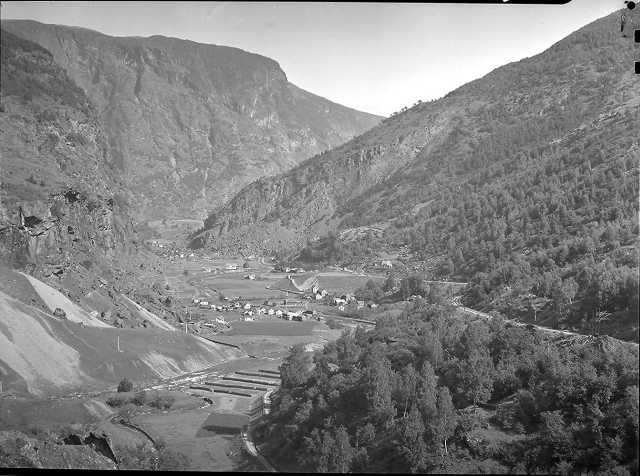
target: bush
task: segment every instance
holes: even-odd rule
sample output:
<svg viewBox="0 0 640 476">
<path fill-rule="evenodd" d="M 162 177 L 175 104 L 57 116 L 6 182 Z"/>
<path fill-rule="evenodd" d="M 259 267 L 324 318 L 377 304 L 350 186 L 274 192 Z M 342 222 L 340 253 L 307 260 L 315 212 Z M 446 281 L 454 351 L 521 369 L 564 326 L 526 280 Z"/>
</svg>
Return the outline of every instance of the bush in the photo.
<svg viewBox="0 0 640 476">
<path fill-rule="evenodd" d="M 174 397 L 167 395 L 163 396 L 158 396 L 150 402 L 150 406 L 154 407 L 158 409 L 168 409 L 172 406 L 175 401 Z"/>
<path fill-rule="evenodd" d="M 126 378 L 123 378 L 120 382 L 117 389 L 118 392 L 128 392 L 132 391 L 133 387 L 133 383 Z"/>
<path fill-rule="evenodd" d="M 339 329 L 345 327 L 333 318 L 329 317 L 328 316 L 325 320 L 325 324 L 331 329 Z"/>
<path fill-rule="evenodd" d="M 137 392 L 134 397 L 132 401 L 135 405 L 141 406 L 145 404 L 146 398 L 146 393 L 143 389 L 143 391 Z"/>
<path fill-rule="evenodd" d="M 106 402 L 109 406 L 118 408 L 123 406 L 124 404 L 128 402 L 128 398 L 125 396 L 112 396 L 106 400 Z"/>
</svg>

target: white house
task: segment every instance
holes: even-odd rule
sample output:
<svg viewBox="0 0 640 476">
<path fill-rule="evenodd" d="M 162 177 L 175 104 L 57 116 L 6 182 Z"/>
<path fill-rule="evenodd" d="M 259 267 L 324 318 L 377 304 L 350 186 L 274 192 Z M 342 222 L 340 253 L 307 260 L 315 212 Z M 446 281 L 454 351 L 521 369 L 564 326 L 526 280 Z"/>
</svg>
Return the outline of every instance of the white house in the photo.
<svg viewBox="0 0 640 476">
<path fill-rule="evenodd" d="M 267 314 L 270 315 L 274 315 L 275 313 L 274 309 L 271 308 L 267 310 Z"/>
<path fill-rule="evenodd" d="M 251 305 L 250 303 L 246 303 L 243 307 L 243 309 L 247 310 L 251 309 Z"/>
<path fill-rule="evenodd" d="M 192 302 L 194 303 L 192 304 L 198 304 L 200 303 L 200 299 L 196 298 L 193 298 Z"/>
<path fill-rule="evenodd" d="M 334 298 L 334 303 L 337 305 L 341 305 L 346 303 L 346 300 L 341 298 Z"/>
</svg>

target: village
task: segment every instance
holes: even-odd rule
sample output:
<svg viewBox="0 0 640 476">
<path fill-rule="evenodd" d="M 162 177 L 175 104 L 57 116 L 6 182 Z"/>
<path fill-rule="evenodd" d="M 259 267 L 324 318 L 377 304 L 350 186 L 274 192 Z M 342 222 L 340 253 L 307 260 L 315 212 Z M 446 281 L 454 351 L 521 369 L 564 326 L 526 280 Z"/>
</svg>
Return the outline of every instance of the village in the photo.
<svg viewBox="0 0 640 476">
<path fill-rule="evenodd" d="M 195 333 L 201 334 L 203 326 L 211 333 L 223 332 L 231 328 L 232 321 L 252 322 L 258 320 L 280 320 L 301 322 L 311 320 L 320 322 L 324 321 L 327 308 L 331 308 L 335 311 L 344 312 L 355 311 L 366 308 L 373 309 L 379 307 L 376 303 L 359 300 L 351 293 L 331 293 L 325 289 L 320 288 L 317 275 L 310 273 L 293 276 L 289 274 L 265 288 L 282 293 L 285 297 L 264 299 L 263 301 L 243 299 L 239 296 L 226 297 L 220 294 L 218 303 L 211 302 L 208 297 L 201 296 L 192 298 L 187 308 L 188 319 L 185 323 L 185 327 Z M 253 281 L 257 279 L 256 273 L 243 275 L 243 279 Z M 236 265 L 225 265 L 225 271 L 236 271 Z M 293 268 L 286 268 L 287 272 L 295 272 Z"/>
</svg>

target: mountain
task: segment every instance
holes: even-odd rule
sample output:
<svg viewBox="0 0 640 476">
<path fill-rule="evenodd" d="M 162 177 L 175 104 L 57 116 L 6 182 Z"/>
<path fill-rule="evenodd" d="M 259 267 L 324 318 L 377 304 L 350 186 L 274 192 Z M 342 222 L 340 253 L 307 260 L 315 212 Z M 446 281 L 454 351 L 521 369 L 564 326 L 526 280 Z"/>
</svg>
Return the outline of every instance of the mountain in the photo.
<svg viewBox="0 0 640 476">
<path fill-rule="evenodd" d="M 158 258 L 141 248 L 139 235 L 134 224 L 130 204 L 135 201 L 128 192 L 120 171 L 107 145 L 108 141 L 98 121 L 95 109 L 84 93 L 54 60 L 50 52 L 38 45 L 1 30 L 0 137 L 0 156 L 2 160 L 0 171 L 0 281 L 5 279 L 5 265 L 21 269 L 46 282 L 83 306 L 86 311 L 103 313 L 111 324 L 121 327 L 153 326 L 154 320 L 131 304 L 125 294 L 168 319 L 167 310 L 160 307 L 151 283 L 137 277 L 142 267 L 155 266 Z"/>
<path fill-rule="evenodd" d="M 164 37 L 113 37 L 81 28 L 45 24 L 24 20 L 2 20 L 2 28 L 20 37 L 33 41 L 51 52 L 54 59 L 95 105 L 98 118 L 107 138 L 108 149 L 133 196 L 135 218 L 139 221 L 170 217 L 204 218 L 208 211 L 221 204 L 254 179 L 283 172 L 312 155 L 340 144 L 377 124 L 379 117 L 347 108 L 307 92 L 288 82 L 286 75 L 274 60 L 238 49 Z"/>
<path fill-rule="evenodd" d="M 310 159 L 290 171 L 273 178 L 260 179 L 244 188 L 236 197 L 210 214 L 201 233 L 194 235 L 192 245 L 224 249 L 241 247 L 270 251 L 303 249 L 298 258 L 308 261 L 355 261 L 383 250 L 404 248 L 433 275 L 474 281 L 467 303 L 529 314 L 528 294 L 560 309 L 575 306 L 574 298 L 588 307 L 573 310 L 593 324 L 601 311 L 633 313 L 638 304 L 633 285 L 637 288 L 638 228 L 638 174 L 640 115 L 638 78 L 633 71 L 633 39 L 619 34 L 619 11 L 582 28 L 538 55 L 499 68 L 435 101 L 422 103 L 384 120 L 381 124 L 345 144 Z M 638 12 L 630 12 L 629 22 L 638 24 Z"/>
<path fill-rule="evenodd" d="M 17 37 L 2 29 L 1 71 L 0 152 L 2 159 L 0 198 L 0 260 L 18 267 L 37 266 L 59 269 L 83 262 L 90 268 L 93 262 L 116 257 L 133 249 L 134 230 L 125 190 L 90 101 L 57 64 L 49 52 L 36 44 Z"/>
</svg>

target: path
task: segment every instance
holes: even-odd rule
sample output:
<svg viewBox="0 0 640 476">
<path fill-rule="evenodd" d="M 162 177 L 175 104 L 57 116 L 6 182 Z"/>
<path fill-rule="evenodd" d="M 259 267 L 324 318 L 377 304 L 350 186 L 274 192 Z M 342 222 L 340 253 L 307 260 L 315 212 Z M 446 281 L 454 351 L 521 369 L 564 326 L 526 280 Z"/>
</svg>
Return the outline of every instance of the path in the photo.
<svg viewBox="0 0 640 476">
<path fill-rule="evenodd" d="M 248 453 L 254 457 L 258 459 L 263 466 L 270 472 L 279 472 L 260 454 L 251 438 L 250 433 L 250 427 L 246 431 L 242 431 L 241 435 L 243 443 Z"/>
</svg>

